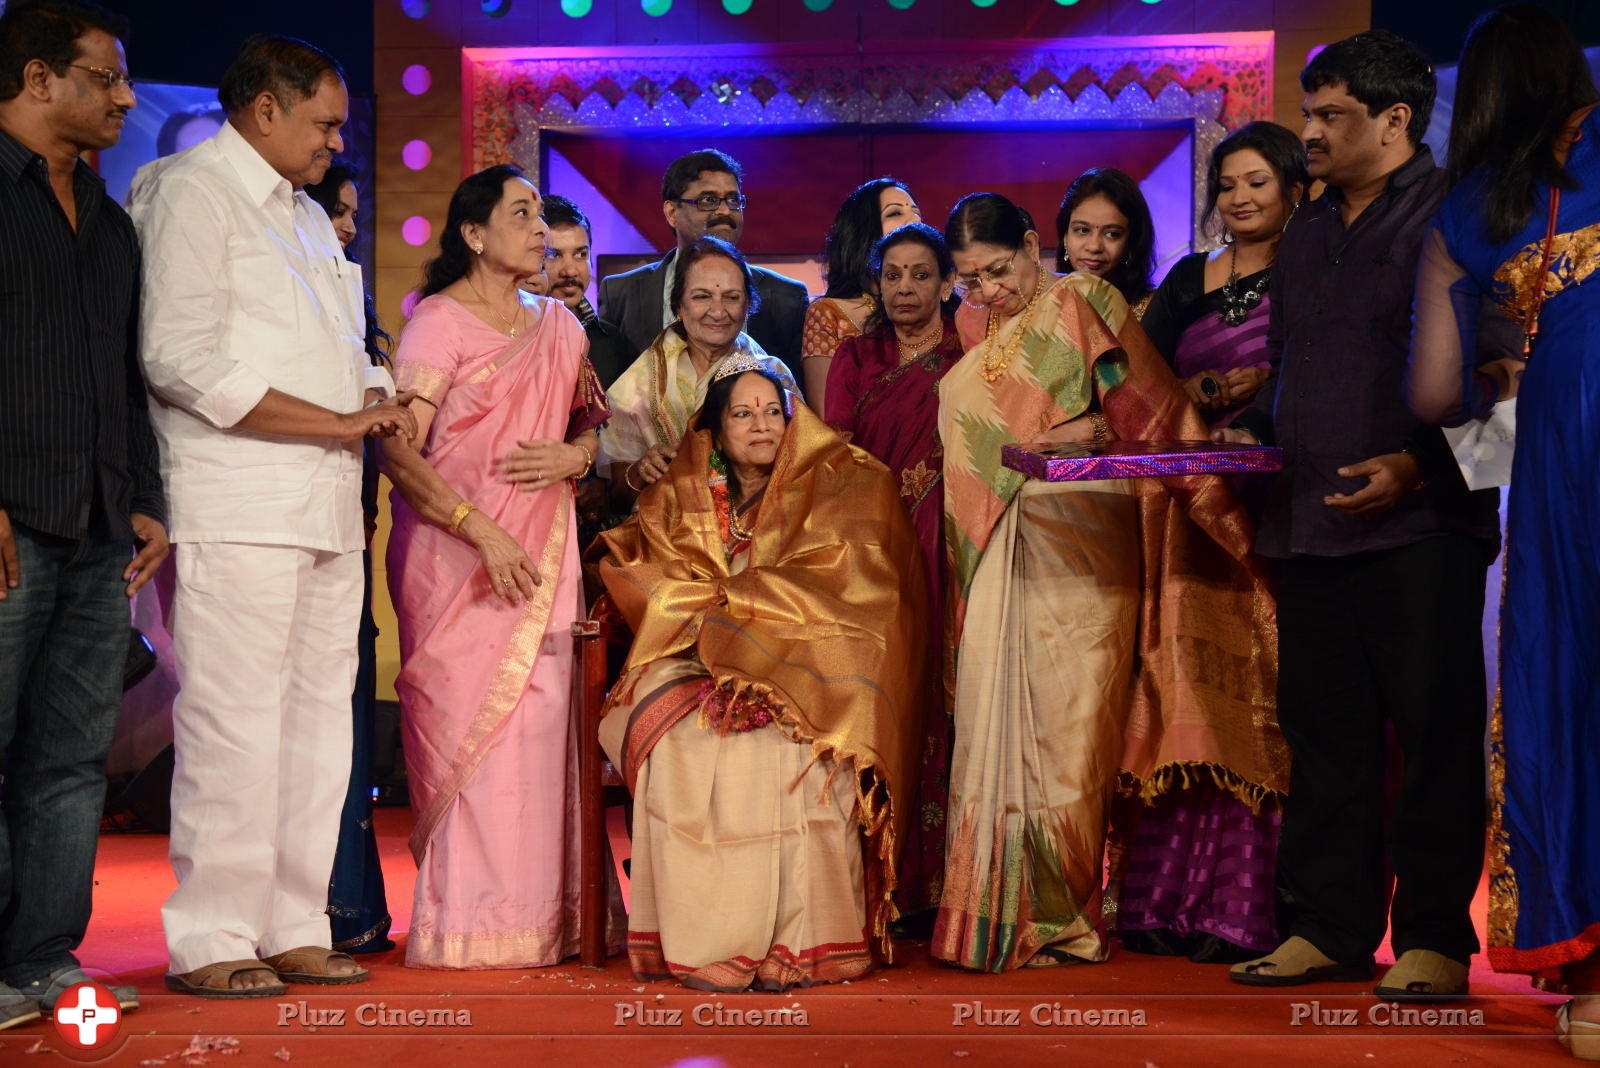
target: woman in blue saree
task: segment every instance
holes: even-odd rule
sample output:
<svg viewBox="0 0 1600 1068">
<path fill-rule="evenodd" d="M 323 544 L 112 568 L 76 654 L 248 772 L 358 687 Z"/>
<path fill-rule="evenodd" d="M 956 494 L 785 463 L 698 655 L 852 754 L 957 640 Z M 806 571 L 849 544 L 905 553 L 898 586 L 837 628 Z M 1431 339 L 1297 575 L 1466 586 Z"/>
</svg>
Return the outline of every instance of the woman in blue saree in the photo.
<svg viewBox="0 0 1600 1068">
<path fill-rule="evenodd" d="M 1409 378 L 1413 409 L 1426 420 L 1453 426 L 1484 415 L 1495 400 L 1517 397 L 1517 429 L 1511 479 L 1501 634 L 1500 696 L 1492 723 L 1489 961 L 1496 970 L 1534 974 L 1536 985 L 1578 996 L 1560 1012 L 1556 1031 L 1578 1057 L 1600 1060 L 1600 848 L 1600 781 L 1592 756 L 1600 750 L 1600 489 L 1594 476 L 1600 443 L 1600 116 L 1585 59 L 1569 28 L 1547 9 L 1520 5 L 1498 9 L 1476 22 L 1465 43 L 1450 138 L 1449 168 L 1456 185 L 1436 216 L 1419 268 L 1413 360 Z M 1485 322 L 1509 319 L 1527 339 L 1509 358 L 1486 363 Z"/>
</svg>

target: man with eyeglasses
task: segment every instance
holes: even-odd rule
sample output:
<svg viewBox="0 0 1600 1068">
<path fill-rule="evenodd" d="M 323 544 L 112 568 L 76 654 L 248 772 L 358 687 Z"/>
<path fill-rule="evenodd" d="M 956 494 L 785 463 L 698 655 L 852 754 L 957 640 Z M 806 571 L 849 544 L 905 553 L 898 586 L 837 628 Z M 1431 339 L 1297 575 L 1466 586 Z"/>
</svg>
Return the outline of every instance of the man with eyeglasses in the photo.
<svg viewBox="0 0 1600 1068">
<path fill-rule="evenodd" d="M 709 234 L 737 245 L 742 232 L 747 201 L 741 189 L 742 171 L 736 160 L 715 149 L 702 149 L 679 158 L 669 166 L 662 180 L 663 214 L 676 236 L 676 248 L 661 260 L 602 280 L 599 291 L 600 318 L 618 325 L 636 352 L 646 349 L 673 319 L 669 298 L 677 254 L 696 239 Z M 760 301 L 759 310 L 750 317 L 744 329 L 767 353 L 782 360 L 799 382 L 803 324 L 809 298 L 803 283 L 752 265 Z"/>
<path fill-rule="evenodd" d="M 130 630 L 129 598 L 151 578 L 168 554 L 165 499 L 136 346 L 140 252 L 133 225 L 80 155 L 116 145 L 134 99 L 122 46 L 126 22 L 92 3 L 14 0 L 0 17 L 0 245 L 0 555 L 0 754 L 4 755 L 0 824 L 0 1030 L 35 1019 L 72 985 L 89 979 L 74 956 L 88 926 L 107 757 L 118 715 Z M 122 1009 L 139 1004 L 133 987 L 116 987 Z"/>
</svg>

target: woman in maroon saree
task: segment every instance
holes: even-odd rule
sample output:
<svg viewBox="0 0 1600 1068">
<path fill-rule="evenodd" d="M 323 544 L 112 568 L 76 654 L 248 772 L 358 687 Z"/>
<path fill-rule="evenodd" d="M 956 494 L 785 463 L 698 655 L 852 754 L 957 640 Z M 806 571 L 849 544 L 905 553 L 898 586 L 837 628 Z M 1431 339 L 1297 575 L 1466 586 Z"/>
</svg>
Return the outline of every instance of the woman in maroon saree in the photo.
<svg viewBox="0 0 1600 1068">
<path fill-rule="evenodd" d="M 953 320 L 941 310 L 953 287 L 954 264 L 940 234 L 929 226 L 913 222 L 888 233 L 873 249 L 870 266 L 881 299 L 863 334 L 840 342 L 828 371 L 825 420 L 889 468 L 916 532 L 927 582 L 930 620 L 928 670 L 934 673 L 917 793 L 912 800 L 912 824 L 901 859 L 897 905 L 906 917 L 938 907 L 943 882 L 951 734 L 945 673 L 944 626 L 947 574 L 943 537 L 943 454 L 938 435 L 939 381 L 964 353 Z"/>
</svg>

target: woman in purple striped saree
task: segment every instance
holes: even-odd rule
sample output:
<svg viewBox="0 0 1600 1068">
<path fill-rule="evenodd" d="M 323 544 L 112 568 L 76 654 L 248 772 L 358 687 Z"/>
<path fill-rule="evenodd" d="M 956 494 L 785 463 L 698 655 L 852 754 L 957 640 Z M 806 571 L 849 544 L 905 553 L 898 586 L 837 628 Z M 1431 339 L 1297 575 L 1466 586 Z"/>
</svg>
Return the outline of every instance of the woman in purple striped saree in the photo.
<svg viewBox="0 0 1600 1068">
<path fill-rule="evenodd" d="M 1269 375 L 1270 278 L 1278 239 L 1309 184 L 1299 137 L 1281 126 L 1260 122 L 1249 124 L 1219 144 L 1209 164 L 1209 201 L 1228 239 L 1221 249 L 1186 256 L 1165 276 L 1141 322 L 1210 427 L 1225 426 L 1254 399 Z M 1125 850 L 1118 899 L 1118 934 L 1125 947 L 1142 952 L 1188 956 L 1195 961 L 1238 962 L 1275 948 L 1279 942 L 1276 920 L 1275 859 L 1282 814 L 1276 798 L 1267 798 L 1258 811 L 1201 780 L 1161 796 L 1121 824 Z M 1238 488 L 1248 510 L 1261 485 L 1247 479 Z"/>
</svg>

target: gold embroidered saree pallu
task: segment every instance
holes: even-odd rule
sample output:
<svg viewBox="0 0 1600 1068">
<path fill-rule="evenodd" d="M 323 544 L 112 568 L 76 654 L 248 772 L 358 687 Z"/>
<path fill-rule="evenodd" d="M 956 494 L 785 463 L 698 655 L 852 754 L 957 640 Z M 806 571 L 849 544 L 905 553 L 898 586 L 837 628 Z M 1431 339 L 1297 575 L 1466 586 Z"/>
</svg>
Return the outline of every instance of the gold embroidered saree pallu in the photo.
<svg viewBox="0 0 1600 1068">
<path fill-rule="evenodd" d="M 881 464 L 849 445 L 802 405 L 796 405 L 739 567 L 728 560 L 707 478 L 711 448 L 708 432 L 690 432 L 666 477 L 643 494 L 637 517 L 602 536 L 609 552 L 600 569 L 608 591 L 635 634 L 629 659 L 608 703 L 602 734 L 642 790 L 648 778 L 651 746 L 685 729 L 733 736 L 745 750 L 781 737 L 803 759 L 790 771 L 808 767 L 804 781 L 765 779 L 750 804 L 770 806 L 794 790 L 835 793 L 850 804 L 850 833 L 864 836 L 863 884 L 849 890 L 861 899 L 867 939 L 883 960 L 893 959 L 889 939 L 896 856 L 910 813 L 898 802 L 900 786 L 911 781 L 921 733 L 924 600 L 917 545 L 891 476 Z M 707 676 L 667 721 L 644 714 L 645 699 L 679 670 Z M 823 946 L 784 946 L 795 959 L 828 955 Z M 671 947 L 662 947 L 662 960 L 697 969 L 716 961 L 677 959 Z M 730 766 L 744 769 L 771 756 L 745 752 Z M 735 752 L 726 738 L 715 746 L 699 747 L 703 757 Z M 713 902 L 698 902 L 691 923 L 705 923 Z M 746 732 L 745 716 L 771 717 L 771 724 Z M 773 827 L 801 816 L 772 811 Z M 828 896 L 816 891 L 805 896 L 808 906 Z M 808 796 L 804 803 L 837 804 Z"/>
<path fill-rule="evenodd" d="M 1249 802 L 1286 787 L 1287 758 L 1274 718 L 1275 638 L 1270 593 L 1249 549 L 1252 532 L 1224 480 L 1206 476 L 1083 484 L 1088 493 L 1051 491 L 1000 465 L 1001 446 L 1030 439 L 1088 410 L 1096 393 L 1116 437 L 1128 440 L 1202 439 L 1206 428 L 1112 286 L 1086 275 L 1050 280 L 1020 340 L 1013 337 L 1020 315 L 990 343 L 983 341 L 984 313 L 963 309 L 960 326 L 970 351 L 942 383 L 941 434 L 945 446 L 946 526 L 955 585 L 950 627 L 958 658 L 957 733 L 946 884 L 932 952 L 965 967 L 998 971 L 1024 964 L 1039 948 L 1092 961 L 1107 952 L 1099 906 L 1106 802 L 1116 784 L 1147 799 L 1190 780 L 1212 781 Z M 1078 738 L 1093 754 L 1055 750 L 1061 737 Z"/>
</svg>

